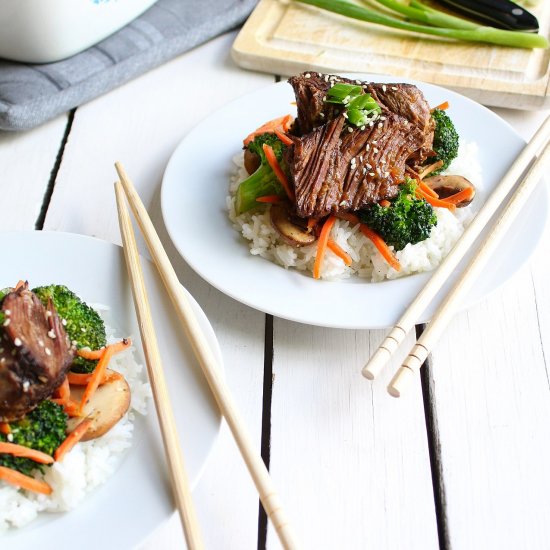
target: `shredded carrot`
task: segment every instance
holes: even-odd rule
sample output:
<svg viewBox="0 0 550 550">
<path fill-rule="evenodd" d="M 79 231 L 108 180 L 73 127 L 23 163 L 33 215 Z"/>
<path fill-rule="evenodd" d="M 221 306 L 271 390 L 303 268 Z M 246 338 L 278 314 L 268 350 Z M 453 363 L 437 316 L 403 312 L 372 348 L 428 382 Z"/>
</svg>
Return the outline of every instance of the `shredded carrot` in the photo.
<svg viewBox="0 0 550 550">
<path fill-rule="evenodd" d="M 281 202 L 281 198 L 277 195 L 266 195 L 268 196 L 264 196 L 256 198 L 256 202 L 264 203 L 268 203 L 275 204 Z"/>
<path fill-rule="evenodd" d="M 461 191 L 448 197 L 440 200 L 451 203 L 452 204 L 457 205 L 462 202 L 470 200 L 474 196 L 475 192 L 472 187 L 467 187 Z"/>
<path fill-rule="evenodd" d="M 278 162 L 274 152 L 272 148 L 268 145 L 264 143 L 262 147 L 265 154 L 267 162 L 273 170 L 279 181 L 283 187 L 286 193 L 290 200 L 294 202 L 295 198 L 294 193 L 286 176 L 282 170 Z"/>
<path fill-rule="evenodd" d="M 6 442 L 0 442 L 0 454 L 7 454 L 23 458 L 28 458 L 36 462 L 43 464 L 51 464 L 54 460 L 50 455 L 22 445 Z"/>
<path fill-rule="evenodd" d="M 80 403 L 71 399 L 70 399 L 63 405 L 64 409 L 64 411 L 70 418 L 78 417 L 82 416 L 80 410 Z"/>
<path fill-rule="evenodd" d="M 80 403 L 79 412 L 81 414 L 84 407 L 91 398 L 99 386 L 104 377 L 107 366 L 113 354 L 112 347 L 114 346 L 107 346 L 104 351 L 102 356 L 98 362 L 86 387 Z"/>
<path fill-rule="evenodd" d="M 282 132 L 278 130 L 273 131 L 282 143 L 288 146 L 293 144 L 293 141 L 287 135 Z"/>
<path fill-rule="evenodd" d="M 360 223 L 358 216 L 349 212 L 343 212 L 336 214 L 336 217 L 350 222 L 356 225 Z"/>
<path fill-rule="evenodd" d="M 335 216 L 331 215 L 327 219 L 324 224 L 321 231 L 318 241 L 316 256 L 313 269 L 313 276 L 316 280 L 320 278 L 320 272 L 322 263 L 326 250 L 328 243 L 330 232 L 334 223 L 336 219 Z"/>
<path fill-rule="evenodd" d="M 0 422 L 0 433 L 7 435 L 11 433 L 11 428 L 8 422 Z"/>
<path fill-rule="evenodd" d="M 308 230 L 312 230 L 318 224 L 319 220 L 318 218 L 310 217 L 307 221 L 307 228 Z"/>
<path fill-rule="evenodd" d="M 446 101 L 442 103 L 431 109 L 431 111 L 433 111 L 437 109 L 441 110 L 445 110 L 449 108 L 449 106 L 450 106 L 448 101 Z"/>
<path fill-rule="evenodd" d="M 61 385 L 54 391 L 53 396 L 58 404 L 62 404 L 66 402 L 70 397 L 70 389 L 69 382 L 67 376 L 66 376 L 63 381 Z"/>
<path fill-rule="evenodd" d="M 369 239 L 371 240 L 383 257 L 394 270 L 400 271 L 401 267 L 399 262 L 395 256 L 381 236 L 364 224 L 361 224 L 360 229 L 363 234 Z"/>
<path fill-rule="evenodd" d="M 391 204 L 388 200 L 384 199 L 379 202 L 379 205 L 385 208 L 389 207 Z"/>
<path fill-rule="evenodd" d="M 286 133 L 289 129 L 293 119 L 293 117 L 289 114 L 286 115 L 267 122 L 248 135 L 243 141 L 243 145 L 246 147 L 249 143 L 255 139 L 255 137 L 264 133 L 272 133 L 276 130 L 281 130 Z"/>
<path fill-rule="evenodd" d="M 25 281 L 21 280 L 19 280 L 14 289 L 14 291 L 16 291 L 23 287 L 26 283 Z"/>
<path fill-rule="evenodd" d="M 77 386 L 87 385 L 94 373 L 77 373 L 69 372 L 67 376 L 70 384 Z M 106 373 L 100 384 L 101 385 L 123 378 L 121 374 L 115 371 L 111 371 Z"/>
<path fill-rule="evenodd" d="M 46 482 L 32 478 L 10 468 L 0 466 L 0 479 L 15 486 L 35 492 L 48 495 L 52 493 L 52 489 Z"/>
<path fill-rule="evenodd" d="M 54 458 L 56 462 L 61 462 L 66 454 L 76 445 L 85 434 L 89 427 L 93 419 L 87 418 L 78 424 L 78 425 L 66 438 L 57 449 L 54 454 Z"/>
<path fill-rule="evenodd" d="M 333 239 L 329 239 L 327 243 L 327 247 L 335 254 L 342 259 L 347 266 L 352 265 L 352 260 L 351 256 L 344 251 Z"/>
<path fill-rule="evenodd" d="M 106 347 L 96 350 L 90 350 L 86 348 L 82 348 L 77 350 L 77 355 L 85 359 L 94 360 L 99 360 L 101 357 Z M 131 338 L 124 338 L 119 342 L 106 346 L 112 348 L 112 353 L 114 354 L 119 353 L 129 348 L 132 344 Z"/>
<path fill-rule="evenodd" d="M 418 185 L 423 192 L 435 198 L 439 198 L 438 194 L 425 183 L 421 180 L 418 183 Z"/>
<path fill-rule="evenodd" d="M 455 205 L 449 202 L 446 202 L 440 199 L 437 199 L 427 194 L 421 189 L 417 186 L 416 192 L 417 196 L 425 199 L 429 203 L 433 206 L 446 208 L 452 211 L 456 209 Z"/>
</svg>

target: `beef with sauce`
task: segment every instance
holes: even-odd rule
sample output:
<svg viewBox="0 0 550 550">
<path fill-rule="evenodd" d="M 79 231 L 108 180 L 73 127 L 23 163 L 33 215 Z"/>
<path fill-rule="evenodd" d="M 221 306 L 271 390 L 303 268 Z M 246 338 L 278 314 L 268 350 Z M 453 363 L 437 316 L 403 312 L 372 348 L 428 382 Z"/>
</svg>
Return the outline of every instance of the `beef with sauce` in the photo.
<svg viewBox="0 0 550 550">
<path fill-rule="evenodd" d="M 298 114 L 293 131 L 295 135 L 292 146 L 288 147 L 285 158 L 296 193 L 296 213 L 303 217 L 320 217 L 341 212 L 357 210 L 367 205 L 396 196 L 408 165 L 415 166 L 429 155 L 433 138 L 433 123 L 428 105 L 421 91 L 414 86 L 406 84 L 391 85 L 362 83 L 336 77 L 303 74 L 289 80 L 295 91 Z M 342 106 L 324 102 L 328 90 L 335 81 L 361 85 L 380 105 L 382 112 L 378 120 L 360 128 L 346 124 Z"/>
<path fill-rule="evenodd" d="M 7 294 L 2 300 L 0 309 L 3 321 L 0 331 L 0 421 L 9 422 L 21 418 L 54 392 L 62 383 L 72 363 L 75 352 L 64 329 L 62 322 L 51 302 L 45 307 L 35 294 L 25 285 Z"/>
</svg>

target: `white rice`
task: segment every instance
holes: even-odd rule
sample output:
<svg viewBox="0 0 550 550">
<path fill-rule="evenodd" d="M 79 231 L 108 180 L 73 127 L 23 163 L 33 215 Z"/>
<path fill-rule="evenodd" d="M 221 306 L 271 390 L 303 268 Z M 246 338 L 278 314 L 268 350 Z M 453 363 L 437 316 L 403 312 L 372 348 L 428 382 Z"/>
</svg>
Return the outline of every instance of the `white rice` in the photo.
<svg viewBox="0 0 550 550">
<path fill-rule="evenodd" d="M 409 244 L 402 250 L 395 252 L 401 266 L 399 273 L 388 265 L 371 241 L 362 234 L 358 227 L 347 221 L 338 219 L 332 228 L 331 238 L 350 255 L 353 261 L 349 267 L 331 251 L 327 250 L 321 270 L 321 278 L 327 280 L 338 280 L 357 275 L 375 282 L 387 279 L 392 279 L 436 268 L 458 239 L 471 219 L 482 188 L 482 181 L 477 144 L 461 140 L 457 157 L 444 173 L 465 176 L 476 188 L 476 199 L 469 207 L 456 209 L 454 214 L 444 208 L 435 208 L 438 221 L 429 238 L 414 245 Z M 295 248 L 281 241 L 278 234 L 271 224 L 268 207 L 262 207 L 237 216 L 235 209 L 235 194 L 240 182 L 247 177 L 242 153 L 234 157 L 236 169 L 231 179 L 227 201 L 229 215 L 234 227 L 248 242 L 251 254 L 260 256 L 286 268 L 294 268 L 311 274 L 315 260 L 316 243 L 305 247 Z"/>
<path fill-rule="evenodd" d="M 114 473 L 121 461 L 125 451 L 132 445 L 133 423 L 136 412 L 143 415 L 147 413 L 147 407 L 151 392 L 149 383 L 145 381 L 145 372 L 142 365 L 136 361 L 134 345 L 129 350 L 114 356 L 108 367 L 123 374 L 131 389 L 131 404 L 128 412 L 109 432 L 97 439 L 80 443 L 69 452 L 61 463 L 55 463 L 46 469 L 44 480 L 51 485 L 53 492 L 48 496 L 25 491 L 0 481 L 0 532 L 13 528 L 19 528 L 33 521 L 40 512 L 63 512 L 75 508 L 93 489 L 102 484 Z M 123 336 L 115 334 L 114 330 L 106 321 L 107 342 L 112 343 L 120 340 Z M 93 306 L 104 318 L 109 315 L 106 306 Z"/>
</svg>

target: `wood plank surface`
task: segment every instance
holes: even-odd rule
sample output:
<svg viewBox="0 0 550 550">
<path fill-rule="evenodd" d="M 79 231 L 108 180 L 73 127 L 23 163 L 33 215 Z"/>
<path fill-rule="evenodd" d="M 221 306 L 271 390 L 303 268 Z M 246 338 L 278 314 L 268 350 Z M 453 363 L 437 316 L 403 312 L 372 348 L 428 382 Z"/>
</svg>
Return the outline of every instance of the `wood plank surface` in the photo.
<svg viewBox="0 0 550 550">
<path fill-rule="evenodd" d="M 451 88 L 487 105 L 506 106 L 513 104 L 515 108 L 536 109 L 550 106 L 549 88 L 550 78 L 550 57 L 547 51 L 494 46 L 486 44 L 459 42 L 433 37 L 421 36 L 347 18 L 306 5 L 286 0 L 261 0 L 239 34 L 233 46 L 233 56 L 239 65 L 248 69 L 289 74 L 310 70 L 325 72 L 352 72 L 386 74 L 425 81 Z M 539 19 L 541 35 L 548 36 L 550 31 L 550 4 L 542 1 L 535 12 Z"/>
<path fill-rule="evenodd" d="M 550 265 L 545 244 L 549 236 L 548 232 L 530 263 L 502 288 L 476 306 L 456 316 L 433 353 L 429 381 L 434 398 L 431 404 L 437 427 L 436 436 L 440 442 L 441 485 L 445 507 L 443 511 L 447 541 L 453 549 L 487 548 L 512 549 L 546 548 L 550 534 L 550 527 L 547 520 L 550 514 L 550 477 L 548 466 L 550 459 L 550 391 L 548 372 L 550 295 L 547 282 L 550 275 Z M 528 117 L 518 126 L 526 138 L 533 133 L 541 115 Z M 513 120 L 518 114 L 504 111 L 500 115 Z"/>
<path fill-rule="evenodd" d="M 438 549 L 438 538 L 422 394 L 419 379 L 406 400 L 395 400 L 385 392 L 392 368 L 372 383 L 361 376 L 361 367 L 382 340 L 385 331 L 334 330 L 308 326 L 275 319 L 274 327 L 273 400 L 271 415 L 272 432 L 270 469 L 276 481 L 285 480 L 285 501 L 292 503 L 289 512 L 295 519 L 305 548 L 319 550 L 346 549 Z M 267 547 L 272 550 L 280 547 L 274 533 L 270 530 Z M 406 342 L 412 345 L 411 334 Z"/>
<path fill-rule="evenodd" d="M 273 82 L 273 77 L 240 72 L 229 59 L 229 48 L 235 34 L 228 34 L 204 45 L 85 105 L 77 110 L 46 219 L 45 228 L 88 234 L 116 243 L 120 243 L 113 188 L 116 175 L 113 166 L 115 160 L 121 161 L 135 184 L 157 227 L 181 281 L 198 301 L 213 324 L 222 350 L 228 383 L 260 450 L 263 377 L 264 315 L 229 299 L 197 277 L 180 258 L 171 244 L 162 223 L 159 200 L 160 185 L 164 168 L 170 155 L 184 135 L 214 109 L 250 90 Z M 207 548 L 232 549 L 253 549 L 257 544 L 258 504 L 257 494 L 225 423 L 218 441 L 205 467 L 204 475 L 195 493 L 199 519 Z M 161 528 L 143 545 L 144 550 L 181 547 L 185 543 L 176 516 Z M 140 238 L 141 250 L 146 251 Z"/>
<path fill-rule="evenodd" d="M 0 185 L 4 194 L 9 193 L 9 208 L 4 208 L 0 221 L 0 229 L 4 231 L 26 229 L 34 229 L 41 212 L 44 201 L 47 197 L 50 178 L 55 166 L 57 155 L 63 140 L 68 116 L 62 115 L 34 130 L 19 133 L 5 132 L 0 132 L 0 164 L 1 168 Z"/>
</svg>

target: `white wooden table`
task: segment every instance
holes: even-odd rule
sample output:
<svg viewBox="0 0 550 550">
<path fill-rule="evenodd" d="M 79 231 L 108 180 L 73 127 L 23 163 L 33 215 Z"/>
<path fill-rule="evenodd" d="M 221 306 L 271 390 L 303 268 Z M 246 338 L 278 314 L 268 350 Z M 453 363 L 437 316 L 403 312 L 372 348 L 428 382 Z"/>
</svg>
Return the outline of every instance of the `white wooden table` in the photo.
<svg viewBox="0 0 550 550">
<path fill-rule="evenodd" d="M 304 548 L 317 550 L 410 549 L 538 549 L 550 547 L 550 389 L 547 359 L 550 355 L 550 264 L 546 243 L 513 280 L 478 305 L 457 316 L 433 354 L 431 364 L 406 397 L 396 400 L 386 394 L 387 375 L 372 384 L 360 376 L 360 368 L 383 336 L 383 331 L 332 330 L 301 325 L 268 316 L 229 299 L 196 276 L 176 254 L 163 228 L 159 204 L 161 178 L 169 156 L 182 137 L 207 114 L 241 94 L 274 82 L 277 76 L 242 71 L 233 64 L 228 53 L 235 34 L 224 35 L 91 102 L 32 131 L 14 134 L 0 133 L 0 183 L 4 201 L 0 230 L 41 229 L 82 233 L 120 244 L 113 189 L 113 162 L 121 159 L 145 202 L 184 283 L 205 310 L 217 334 L 224 357 L 228 383 L 271 472 Z M 208 550 L 280 549 L 278 540 L 259 512 L 258 497 L 226 425 L 194 493 Z M 184 545 L 176 515 L 143 543 L 143 550 L 173 549 Z M 548 114 L 495 109 L 527 140 Z"/>
</svg>

